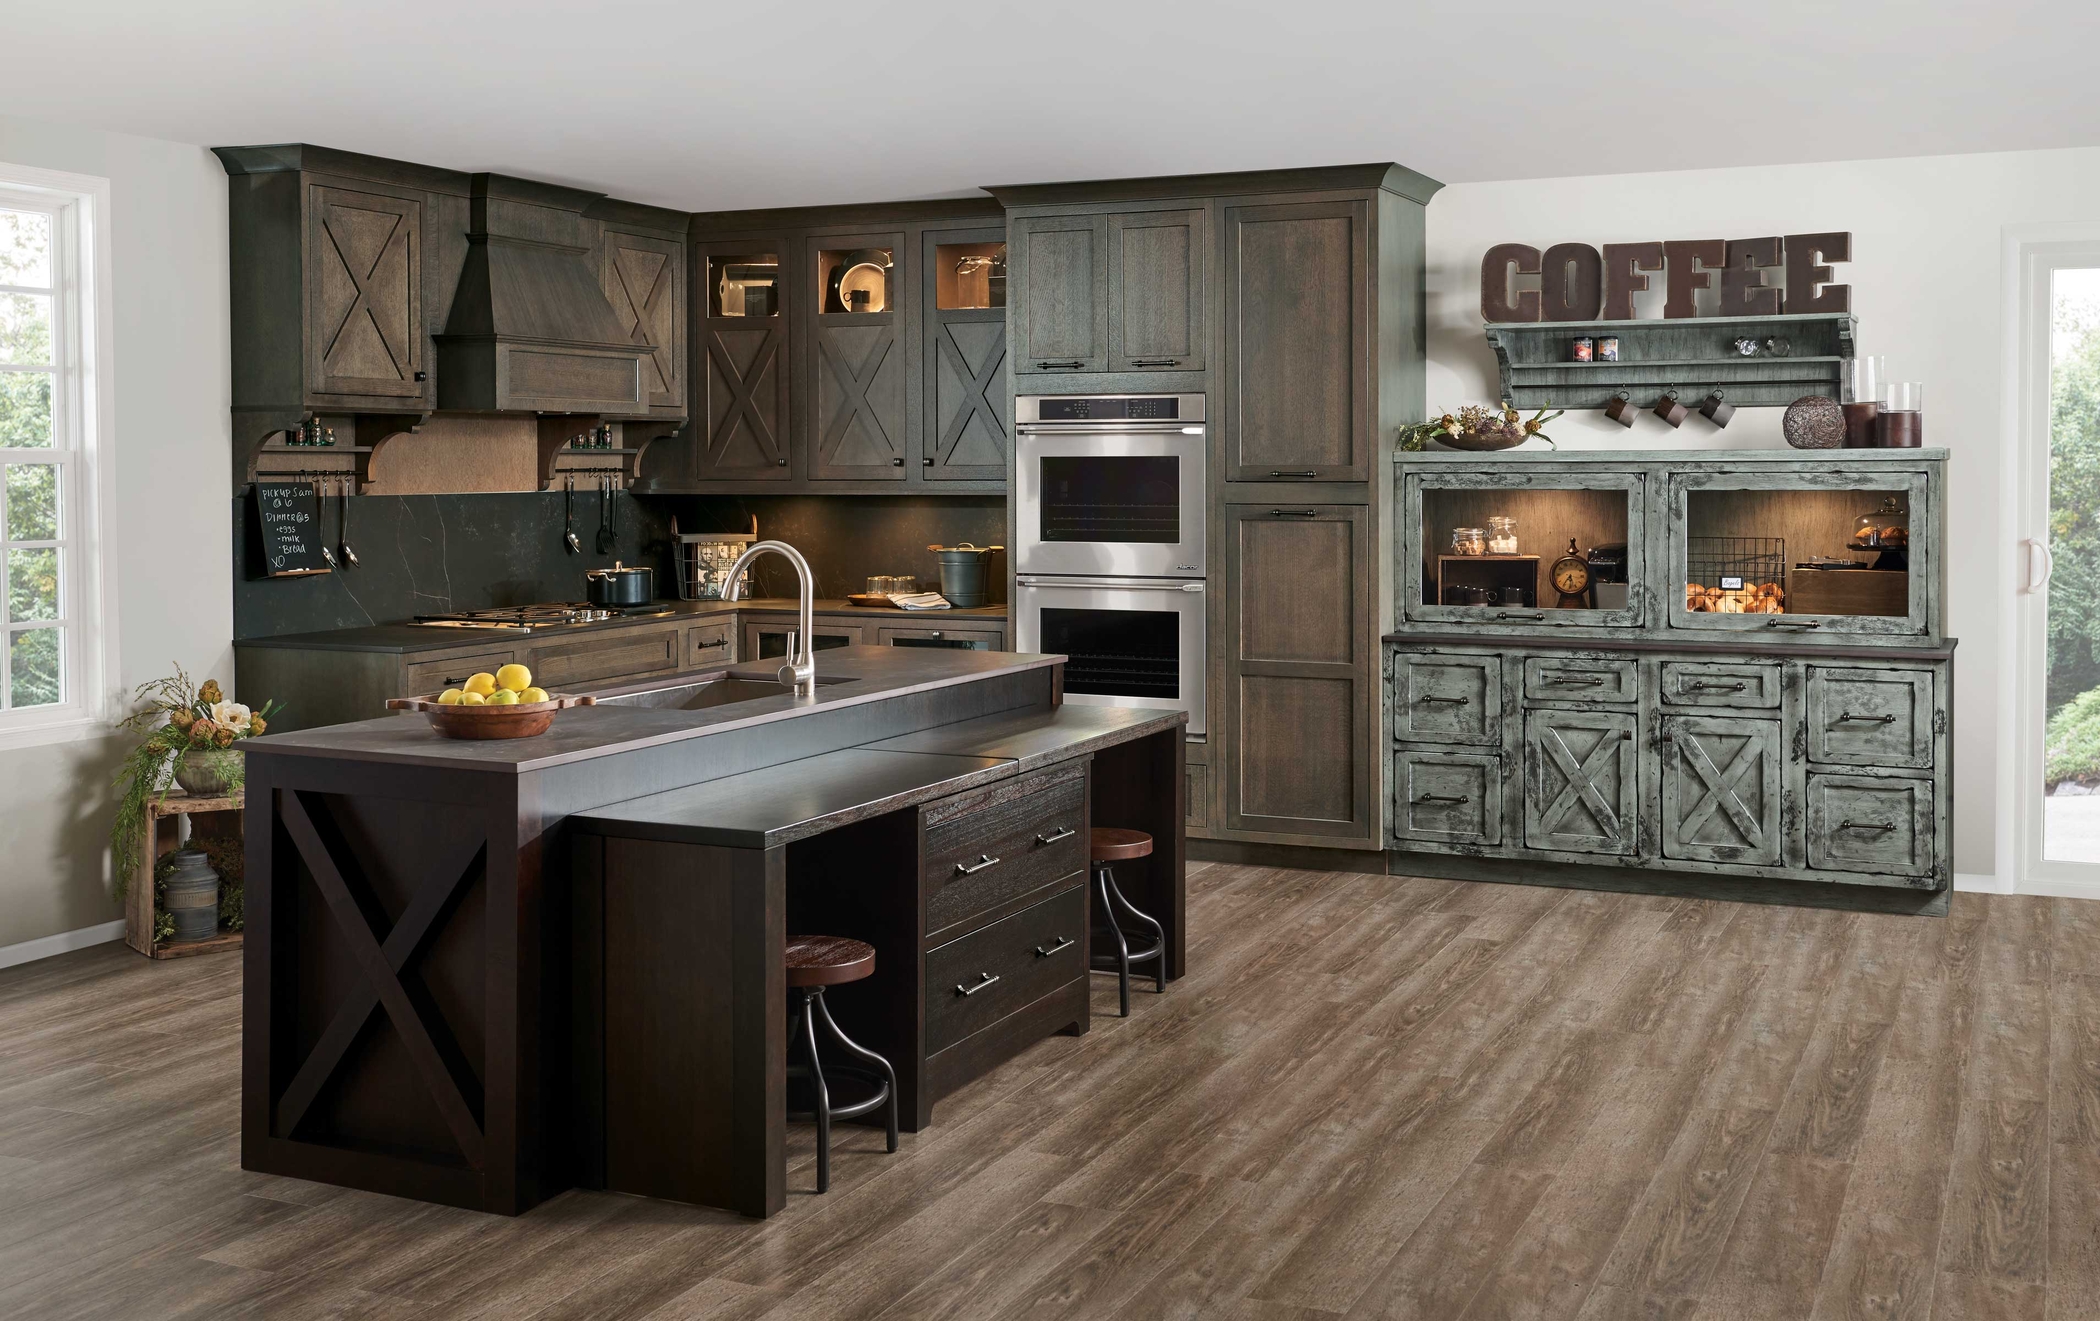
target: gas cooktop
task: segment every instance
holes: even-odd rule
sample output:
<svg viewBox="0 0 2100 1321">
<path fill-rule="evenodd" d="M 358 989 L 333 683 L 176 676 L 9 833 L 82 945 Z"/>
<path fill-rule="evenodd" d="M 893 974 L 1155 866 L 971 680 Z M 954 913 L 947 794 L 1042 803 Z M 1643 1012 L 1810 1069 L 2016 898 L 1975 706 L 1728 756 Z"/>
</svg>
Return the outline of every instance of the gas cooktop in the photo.
<svg viewBox="0 0 2100 1321">
<path fill-rule="evenodd" d="M 616 619 L 646 618 L 669 615 L 675 607 L 666 601 L 629 606 L 600 606 L 582 602 L 551 602 L 490 609 L 416 616 L 412 623 L 423 626 L 524 632 L 598 623 Z"/>
</svg>

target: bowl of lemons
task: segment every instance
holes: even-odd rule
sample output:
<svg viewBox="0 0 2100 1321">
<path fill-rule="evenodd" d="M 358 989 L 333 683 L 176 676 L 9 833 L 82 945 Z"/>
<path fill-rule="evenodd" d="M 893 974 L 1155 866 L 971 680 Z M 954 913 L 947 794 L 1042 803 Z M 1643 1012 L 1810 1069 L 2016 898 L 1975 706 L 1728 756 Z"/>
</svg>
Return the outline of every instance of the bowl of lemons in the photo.
<svg viewBox="0 0 2100 1321">
<path fill-rule="evenodd" d="M 535 685 L 530 669 L 522 664 L 506 664 L 494 672 L 474 673 L 459 687 L 428 696 L 388 700 L 388 709 L 425 711 L 434 730 L 441 736 L 464 739 L 507 739 L 537 736 L 549 730 L 557 712 L 569 707 L 595 705 L 595 696 L 557 696 Z"/>
</svg>

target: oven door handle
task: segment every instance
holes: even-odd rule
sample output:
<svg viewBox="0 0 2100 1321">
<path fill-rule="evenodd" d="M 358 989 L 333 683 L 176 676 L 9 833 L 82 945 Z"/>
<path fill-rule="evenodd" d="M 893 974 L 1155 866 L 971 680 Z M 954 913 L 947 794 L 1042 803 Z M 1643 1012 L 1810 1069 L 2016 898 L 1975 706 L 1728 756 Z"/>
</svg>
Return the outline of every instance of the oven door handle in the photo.
<svg viewBox="0 0 2100 1321">
<path fill-rule="evenodd" d="M 1127 580 L 1017 577 L 1018 584 L 1024 587 L 1092 590 L 1111 589 L 1115 590 L 1204 592 L 1206 586 L 1202 580 L 1183 581 L 1175 580 Z"/>
</svg>

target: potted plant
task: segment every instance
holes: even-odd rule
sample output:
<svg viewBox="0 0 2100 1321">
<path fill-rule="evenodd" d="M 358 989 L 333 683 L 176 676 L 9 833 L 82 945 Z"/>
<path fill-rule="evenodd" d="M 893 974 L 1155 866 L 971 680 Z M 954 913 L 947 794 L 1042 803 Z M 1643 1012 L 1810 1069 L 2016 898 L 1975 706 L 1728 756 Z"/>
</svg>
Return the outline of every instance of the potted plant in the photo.
<svg viewBox="0 0 2100 1321">
<path fill-rule="evenodd" d="M 148 828 L 148 804 L 166 791 L 170 779 L 192 795 L 219 797 L 235 793 L 244 781 L 243 755 L 237 742 L 264 733 L 280 705 L 268 701 L 255 710 L 227 699 L 215 680 L 196 686 L 178 664 L 173 676 L 141 684 L 134 697 L 147 705 L 121 722 L 120 727 L 146 733 L 144 741 L 127 756 L 117 772 L 118 806 L 111 834 L 120 897 L 128 883 L 130 869 L 123 860 L 137 857 Z"/>
</svg>

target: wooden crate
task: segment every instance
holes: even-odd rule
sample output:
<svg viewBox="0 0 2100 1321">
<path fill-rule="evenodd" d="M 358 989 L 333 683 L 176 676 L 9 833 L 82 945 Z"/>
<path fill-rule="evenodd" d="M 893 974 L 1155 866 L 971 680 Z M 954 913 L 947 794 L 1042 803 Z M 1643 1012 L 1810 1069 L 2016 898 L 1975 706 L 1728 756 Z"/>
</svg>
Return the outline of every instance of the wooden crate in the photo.
<svg viewBox="0 0 2100 1321">
<path fill-rule="evenodd" d="M 126 942 L 137 951 L 155 959 L 177 958 L 241 947 L 244 933 L 223 931 L 209 939 L 199 942 L 154 944 L 155 901 L 154 870 L 159 857 L 179 847 L 181 818 L 190 816 L 193 834 L 212 837 L 241 835 L 243 796 L 200 797 L 177 791 L 148 802 L 148 831 L 129 886 L 125 910 Z"/>
</svg>

